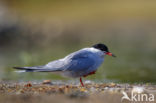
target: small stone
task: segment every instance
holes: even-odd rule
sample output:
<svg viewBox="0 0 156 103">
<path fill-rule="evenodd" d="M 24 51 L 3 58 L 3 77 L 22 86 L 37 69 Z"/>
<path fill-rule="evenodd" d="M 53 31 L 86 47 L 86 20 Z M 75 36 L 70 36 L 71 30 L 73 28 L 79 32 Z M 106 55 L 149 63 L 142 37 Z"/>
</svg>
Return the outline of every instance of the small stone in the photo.
<svg viewBox="0 0 156 103">
<path fill-rule="evenodd" d="M 91 92 L 96 92 L 96 88 L 92 87 L 90 89 Z"/>
<path fill-rule="evenodd" d="M 41 83 L 44 84 L 52 84 L 51 81 L 52 80 L 45 80 Z"/>
<path fill-rule="evenodd" d="M 92 81 L 88 80 L 87 80 L 83 83 L 88 84 L 92 84 Z"/>
<path fill-rule="evenodd" d="M 85 92 L 88 91 L 84 88 L 81 88 L 80 90 L 81 92 Z"/>
<path fill-rule="evenodd" d="M 32 87 L 32 84 L 30 83 L 28 83 L 23 86 L 25 87 Z"/>
<path fill-rule="evenodd" d="M 143 93 L 144 91 L 144 87 L 134 86 L 132 90 L 133 93 Z"/>
<path fill-rule="evenodd" d="M 24 90 L 20 89 L 20 90 L 15 93 L 18 95 L 24 93 Z"/>
<path fill-rule="evenodd" d="M 117 85 L 114 83 L 110 83 L 109 87 L 115 87 Z"/>
</svg>

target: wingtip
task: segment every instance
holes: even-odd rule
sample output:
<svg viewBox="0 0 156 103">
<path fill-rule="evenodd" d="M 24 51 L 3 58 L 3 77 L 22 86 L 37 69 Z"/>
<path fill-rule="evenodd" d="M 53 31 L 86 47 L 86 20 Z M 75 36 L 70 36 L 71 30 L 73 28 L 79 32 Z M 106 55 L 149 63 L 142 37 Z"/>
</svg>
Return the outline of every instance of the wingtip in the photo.
<svg viewBox="0 0 156 103">
<path fill-rule="evenodd" d="M 19 67 L 12 67 L 13 69 L 17 69 Z"/>
<path fill-rule="evenodd" d="M 22 67 L 13 67 L 13 69 L 22 69 Z"/>
</svg>

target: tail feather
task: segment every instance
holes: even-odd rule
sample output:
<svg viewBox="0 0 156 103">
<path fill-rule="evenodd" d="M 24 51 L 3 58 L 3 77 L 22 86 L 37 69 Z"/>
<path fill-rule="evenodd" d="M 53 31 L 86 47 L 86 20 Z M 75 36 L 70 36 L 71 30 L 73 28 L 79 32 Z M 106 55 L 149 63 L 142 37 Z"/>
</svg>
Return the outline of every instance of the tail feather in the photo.
<svg viewBox="0 0 156 103">
<path fill-rule="evenodd" d="M 62 71 L 57 69 L 49 69 L 49 68 L 45 68 L 45 66 L 34 66 L 34 67 L 13 67 L 15 69 L 21 70 L 19 72 L 56 72 L 56 71 Z M 18 72 L 18 71 L 17 72 Z"/>
</svg>

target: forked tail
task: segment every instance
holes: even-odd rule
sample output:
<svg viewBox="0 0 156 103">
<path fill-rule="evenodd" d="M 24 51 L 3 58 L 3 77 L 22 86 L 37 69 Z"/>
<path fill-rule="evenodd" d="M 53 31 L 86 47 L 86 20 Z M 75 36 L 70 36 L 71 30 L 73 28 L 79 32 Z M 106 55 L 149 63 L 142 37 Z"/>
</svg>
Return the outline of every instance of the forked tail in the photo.
<svg viewBox="0 0 156 103">
<path fill-rule="evenodd" d="M 44 66 L 36 66 L 32 67 L 14 67 L 12 68 L 17 69 L 21 71 L 15 71 L 20 73 L 23 72 L 51 72 L 62 71 L 58 69 L 51 69 Z"/>
</svg>

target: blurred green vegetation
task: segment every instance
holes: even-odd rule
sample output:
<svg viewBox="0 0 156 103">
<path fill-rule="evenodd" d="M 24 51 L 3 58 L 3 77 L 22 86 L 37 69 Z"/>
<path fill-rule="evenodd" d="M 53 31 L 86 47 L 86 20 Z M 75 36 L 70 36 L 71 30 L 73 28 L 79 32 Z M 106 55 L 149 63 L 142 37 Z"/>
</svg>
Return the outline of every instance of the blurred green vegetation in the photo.
<svg viewBox="0 0 156 103">
<path fill-rule="evenodd" d="M 4 7 L 0 11 L 3 12 L 3 16 L 0 16 L 1 27 L 0 32 L 0 79 L 5 80 L 30 80 L 53 79 L 61 79 L 66 80 L 66 78 L 50 73 L 26 73 L 18 74 L 12 71 L 15 71 L 11 68 L 14 66 L 29 66 L 42 65 L 47 63 L 50 61 L 61 58 L 72 52 L 76 51 L 82 48 L 87 47 L 100 42 L 106 44 L 109 48 L 111 52 L 117 55 L 118 58 L 106 57 L 105 61 L 98 71 L 97 74 L 86 78 L 89 79 L 105 82 L 115 81 L 119 82 L 146 83 L 156 83 L 156 45 L 155 47 L 156 42 L 155 37 L 156 39 L 156 1 L 152 0 L 145 0 L 119 1 L 112 0 L 110 1 L 105 0 L 103 1 L 92 1 L 87 0 L 83 1 L 69 0 L 65 1 L 47 0 L 11 0 L 5 0 L 0 7 Z"/>
</svg>

